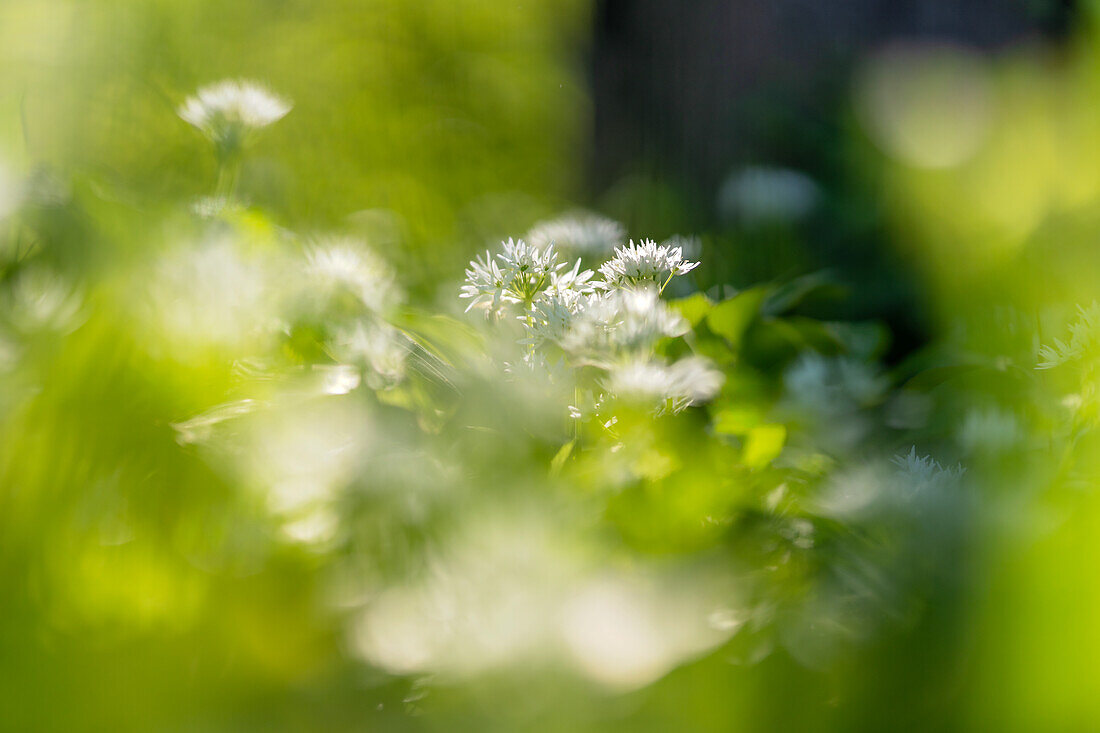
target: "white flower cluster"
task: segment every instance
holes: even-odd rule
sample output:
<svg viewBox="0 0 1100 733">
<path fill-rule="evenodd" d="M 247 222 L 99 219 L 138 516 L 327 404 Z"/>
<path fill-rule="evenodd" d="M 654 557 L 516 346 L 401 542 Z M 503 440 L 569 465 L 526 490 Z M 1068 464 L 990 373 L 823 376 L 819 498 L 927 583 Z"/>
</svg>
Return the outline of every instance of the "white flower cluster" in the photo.
<svg viewBox="0 0 1100 733">
<path fill-rule="evenodd" d="M 661 339 L 682 336 L 689 330 L 688 323 L 659 297 L 671 277 L 692 271 L 698 263 L 685 261 L 680 246 L 658 245 L 650 240 L 617 249 L 613 258 L 599 268 L 602 280 L 592 270 L 582 270 L 579 258 L 569 270 L 558 258 L 547 231 L 581 225 L 563 220 L 538 226 L 545 245 L 508 240 L 495 258 L 488 252 L 470 263 L 459 297 L 472 300 L 467 310 L 477 305 L 496 315 L 512 312 L 526 332 L 520 342 L 528 348 L 523 360 L 530 366 L 547 365 L 547 375 L 563 371 L 554 362 L 573 368 L 595 367 L 603 376 L 590 385 L 594 393 L 590 402 L 597 405 L 609 398 L 653 405 L 659 411 L 677 411 L 715 396 L 724 378 L 706 359 L 691 357 L 670 363 L 656 356 L 655 347 Z M 622 231 L 619 224 L 598 223 L 608 233 Z"/>
<path fill-rule="evenodd" d="M 484 259 L 478 258 L 472 261 L 466 272 L 466 283 L 461 290 L 460 297 L 472 299 L 466 311 L 476 307 L 484 307 L 491 313 L 498 313 L 503 304 L 523 304 L 529 307 L 537 296 L 552 285 L 554 274 L 566 266 L 564 262 L 560 262 L 552 244 L 542 248 L 509 238 L 507 242 L 502 242 L 503 252 L 497 254 L 495 260 L 487 250 Z"/>
<path fill-rule="evenodd" d="M 563 333 L 560 343 L 565 350 L 582 362 L 603 365 L 622 353 L 635 359 L 649 352 L 660 338 L 682 336 L 688 329 L 688 323 L 661 301 L 655 289 L 648 287 L 636 290 L 613 290 L 589 296 Z"/>
<path fill-rule="evenodd" d="M 198 129 L 219 145 L 239 144 L 248 133 L 270 125 L 285 116 L 292 108 L 291 103 L 267 90 L 257 83 L 245 80 L 224 80 L 201 88 L 178 108 L 177 113 L 185 121 Z"/>
<path fill-rule="evenodd" d="M 698 266 L 699 262 L 692 262 L 684 259 L 682 247 L 669 244 L 659 245 L 654 240 L 646 239 L 637 244 L 632 239 L 627 246 L 616 248 L 613 258 L 598 268 L 608 287 L 636 286 L 645 283 L 653 283 L 662 291 L 673 276 L 686 274 Z"/>
</svg>

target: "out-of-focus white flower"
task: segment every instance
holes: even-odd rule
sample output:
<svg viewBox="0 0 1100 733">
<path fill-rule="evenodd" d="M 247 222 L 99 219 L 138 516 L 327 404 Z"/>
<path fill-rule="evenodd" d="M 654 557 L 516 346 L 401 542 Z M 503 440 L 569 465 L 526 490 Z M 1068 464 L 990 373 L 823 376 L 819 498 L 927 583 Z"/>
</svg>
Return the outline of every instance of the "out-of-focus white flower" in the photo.
<svg viewBox="0 0 1100 733">
<path fill-rule="evenodd" d="M 403 295 L 388 264 L 371 250 L 356 240 L 348 238 L 334 238 L 320 241 L 306 251 L 306 272 L 327 292 L 343 289 L 351 293 L 368 308 L 376 313 L 385 314 L 402 301 Z"/>
<path fill-rule="evenodd" d="M 588 297 L 560 339 L 563 348 L 582 360 L 597 364 L 611 362 L 621 351 L 640 352 L 650 349 L 661 338 L 683 335 L 688 328 L 687 322 L 658 298 L 656 288 L 645 287 L 635 290 L 618 290 Z"/>
<path fill-rule="evenodd" d="M 365 366 L 365 380 L 372 389 L 379 389 L 396 384 L 404 377 L 409 349 L 409 342 L 401 332 L 383 322 L 359 321 L 350 329 L 342 333 L 337 337 L 335 346 L 340 359 Z"/>
<path fill-rule="evenodd" d="M 527 244 L 524 240 L 509 239 L 502 243 L 503 252 L 497 254 L 495 261 L 487 250 L 484 260 L 479 257 L 472 261 L 466 271 L 466 280 L 461 289 L 459 297 L 472 299 L 466 311 L 478 306 L 487 308 L 491 313 L 496 312 L 503 303 L 520 303 L 529 304 L 552 284 L 552 275 L 567 265 L 558 261 L 558 256 L 552 245 L 542 248 Z"/>
<path fill-rule="evenodd" d="M 527 240 L 537 247 L 544 247 L 554 244 L 563 251 L 582 256 L 602 256 L 607 254 L 624 239 L 626 232 L 622 224 L 611 219 L 587 212 L 574 212 L 558 218 L 536 223 L 528 233 Z"/>
<path fill-rule="evenodd" d="M 698 357 L 688 357 L 670 365 L 654 360 L 647 361 L 633 360 L 613 367 L 605 386 L 612 395 L 619 399 L 642 403 L 670 403 L 667 407 L 675 413 L 688 406 L 709 400 L 718 392 L 724 381 L 724 375 L 713 367 L 708 360 Z"/>
<path fill-rule="evenodd" d="M 245 482 L 259 492 L 272 514 L 288 520 L 298 519 L 335 500 L 362 466 L 372 428 L 368 416 L 352 402 L 338 398 L 324 397 L 301 402 L 290 402 L 276 410 L 254 415 L 241 429 L 246 441 L 237 466 Z"/>
<path fill-rule="evenodd" d="M 166 338 L 168 345 L 184 354 L 197 345 L 236 346 L 249 336 L 266 330 L 273 311 L 268 279 L 268 262 L 246 255 L 233 237 L 223 236 L 173 250 L 161 260 L 150 285 L 151 296 L 148 300 L 155 310 L 158 328 Z"/>
<path fill-rule="evenodd" d="M 610 288 L 635 286 L 651 282 L 661 290 L 673 276 L 686 274 L 698 266 L 699 262 L 692 262 L 684 259 L 681 246 L 658 245 L 654 240 L 646 239 L 637 244 L 632 239 L 627 246 L 616 248 L 614 257 L 599 268 L 604 278 L 605 286 Z"/>
<path fill-rule="evenodd" d="M 698 259 L 702 253 L 702 242 L 699 237 L 681 235 L 677 234 L 670 237 L 662 242 L 662 246 L 666 246 L 670 248 L 680 248 L 683 257 L 693 260 Z"/>
<path fill-rule="evenodd" d="M 944 467 L 930 456 L 919 456 L 914 445 L 908 454 L 894 456 L 893 463 L 899 468 L 898 473 L 900 477 L 906 480 L 907 484 L 905 488 L 910 495 L 931 488 L 937 488 L 957 482 L 965 474 L 965 470 L 961 465 L 950 468 Z"/>
<path fill-rule="evenodd" d="M 1013 411 L 995 408 L 969 410 L 959 431 L 959 442 L 969 450 L 979 450 L 998 451 L 1009 450 L 1024 438 L 1024 431 Z"/>
<path fill-rule="evenodd" d="M 734 173 L 724 182 L 718 193 L 718 209 L 726 219 L 739 219 L 749 221 L 774 220 L 797 220 L 812 212 L 821 197 L 819 187 L 810 177 L 796 170 L 768 167 L 748 167 Z"/>
<path fill-rule="evenodd" d="M 177 113 L 185 121 L 197 128 L 217 144 L 240 144 L 248 133 L 265 127 L 284 117 L 292 108 L 291 103 L 267 90 L 257 83 L 245 80 L 224 80 L 201 88 L 178 108 Z"/>
<path fill-rule="evenodd" d="M 784 380 L 789 395 L 799 408 L 812 411 L 824 417 L 853 411 L 872 404 L 880 399 L 888 386 L 887 380 L 873 366 L 851 358 L 827 358 L 815 353 L 807 353 L 797 360 L 786 372 Z"/>
<path fill-rule="evenodd" d="M 581 588 L 563 607 L 561 634 L 574 663 L 585 676 L 611 689 L 620 690 L 635 689 L 654 682 L 684 660 L 718 645 L 736 631 L 737 625 L 719 629 L 706 621 L 714 612 L 707 612 L 701 593 L 689 591 L 677 593 L 628 579 L 611 577 L 592 581 Z"/>
</svg>

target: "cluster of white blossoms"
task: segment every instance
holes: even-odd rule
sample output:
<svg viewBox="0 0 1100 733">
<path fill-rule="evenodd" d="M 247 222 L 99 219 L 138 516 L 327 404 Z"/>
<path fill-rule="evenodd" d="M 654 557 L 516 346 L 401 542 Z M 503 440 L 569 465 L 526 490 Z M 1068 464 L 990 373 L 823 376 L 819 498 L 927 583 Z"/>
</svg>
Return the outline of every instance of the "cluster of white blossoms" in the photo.
<svg viewBox="0 0 1100 733">
<path fill-rule="evenodd" d="M 632 240 L 627 246 L 616 248 L 614 256 L 599 268 L 607 287 L 636 286 L 647 283 L 653 283 L 661 292 L 673 276 L 686 274 L 700 264 L 684 259 L 682 246 L 667 244 L 660 245 L 648 238 L 637 244 Z"/>
<path fill-rule="evenodd" d="M 245 80 L 224 80 L 201 88 L 192 96 L 187 98 L 177 111 L 181 118 L 201 131 L 218 145 L 239 145 L 248 134 L 278 121 L 292 109 L 291 103 L 269 91 L 257 83 Z"/>
<path fill-rule="evenodd" d="M 649 240 L 619 248 L 597 271 L 582 269 L 581 258 L 571 266 L 559 261 L 553 240 L 541 245 L 508 239 L 495 257 L 488 252 L 470 263 L 459 297 L 471 299 L 469 309 L 479 305 L 498 319 L 509 314 L 521 323 L 525 336 L 518 341 L 528 348 L 523 360 L 532 368 L 542 367 L 549 374 L 560 374 L 563 367 L 577 369 L 593 366 L 601 375 L 593 385 L 591 404 L 604 404 L 610 398 L 651 405 L 658 411 L 677 411 L 715 396 L 723 381 L 722 374 L 701 357 L 689 357 L 671 363 L 657 356 L 655 348 L 662 339 L 683 336 L 689 329 L 688 322 L 661 299 L 661 291 L 673 277 L 691 272 L 699 263 L 685 260 L 680 246 L 658 245 Z M 622 226 L 601 224 L 603 229 L 621 231 Z M 575 406 L 570 413 L 581 414 Z"/>
<path fill-rule="evenodd" d="M 603 256 L 609 253 L 624 240 L 626 231 L 621 223 L 589 212 L 576 212 L 551 220 L 538 222 L 528 232 L 526 240 L 536 247 L 546 247 L 553 242 L 560 250 L 581 256 Z"/>
<path fill-rule="evenodd" d="M 510 239 L 502 244 L 503 252 L 497 254 L 495 260 L 487 250 L 484 259 L 479 257 L 472 261 L 466 272 L 466 283 L 462 286 L 460 297 L 471 299 L 466 311 L 478 307 L 486 308 L 489 313 L 499 313 L 502 306 L 510 304 L 522 304 L 529 307 L 537 296 L 549 288 L 554 283 L 554 275 L 567 265 L 560 262 L 552 244 L 542 248 L 530 245 L 523 240 Z"/>
</svg>

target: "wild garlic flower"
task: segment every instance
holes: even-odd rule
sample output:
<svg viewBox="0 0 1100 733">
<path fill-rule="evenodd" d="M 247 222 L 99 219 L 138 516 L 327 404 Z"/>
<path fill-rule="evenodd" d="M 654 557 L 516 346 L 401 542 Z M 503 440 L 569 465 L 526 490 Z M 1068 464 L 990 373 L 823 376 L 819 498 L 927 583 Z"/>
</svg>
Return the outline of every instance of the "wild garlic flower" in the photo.
<svg viewBox="0 0 1100 733">
<path fill-rule="evenodd" d="M 651 349 L 661 338 L 684 335 L 689 325 L 679 314 L 669 308 L 658 296 L 656 288 L 648 287 L 636 290 L 618 290 L 590 296 L 559 341 L 563 348 L 585 362 L 604 366 L 618 359 L 624 352 L 635 354 Z"/>
<path fill-rule="evenodd" d="M 1087 355 L 1100 355 L 1100 351 L 1097 350 L 1100 345 L 1100 304 L 1094 302 L 1088 307 L 1078 307 L 1079 317 L 1070 327 L 1070 338 L 1068 343 L 1056 338 L 1053 346 L 1040 347 L 1038 369 L 1050 369 L 1072 361 L 1080 360 Z"/>
<path fill-rule="evenodd" d="M 698 266 L 698 262 L 684 260 L 682 246 L 658 245 L 654 240 L 646 239 L 637 244 L 632 239 L 628 245 L 616 248 L 614 257 L 599 268 L 607 288 L 630 287 L 650 283 L 656 285 L 661 292 L 673 276 L 686 274 Z"/>
<path fill-rule="evenodd" d="M 534 303 L 530 312 L 517 318 L 527 325 L 528 337 L 521 343 L 538 346 L 548 341 L 560 342 L 569 331 L 576 317 L 588 307 L 595 296 L 590 292 L 565 287 L 549 289 Z"/>
<path fill-rule="evenodd" d="M 320 293 L 330 296 L 343 292 L 349 292 L 371 311 L 384 314 L 403 300 L 403 295 L 388 264 L 371 250 L 356 240 L 348 238 L 335 238 L 318 241 L 306 250 L 306 272 L 312 279 Z"/>
<path fill-rule="evenodd" d="M 960 465 L 953 467 L 944 467 L 930 456 L 919 456 L 914 445 L 908 454 L 900 454 L 895 456 L 892 461 L 898 469 L 897 474 L 905 483 L 903 489 L 910 497 L 920 492 L 932 489 L 937 489 L 952 485 L 960 480 L 966 472 L 965 468 Z"/>
<path fill-rule="evenodd" d="M 529 307 L 537 296 L 551 286 L 554 274 L 567 265 L 558 261 L 558 256 L 552 245 L 542 248 L 530 245 L 523 240 L 510 239 L 502 243 L 503 252 L 498 253 L 495 261 L 487 250 L 484 259 L 479 257 L 472 261 L 466 271 L 466 278 L 459 297 L 472 299 L 467 311 L 477 306 L 484 307 L 495 313 L 504 303 L 523 304 Z"/>
<path fill-rule="evenodd" d="M 559 218 L 536 223 L 528 233 L 527 238 L 534 246 L 542 247 L 554 244 L 564 251 L 581 256 L 603 256 L 611 252 L 625 237 L 626 231 L 621 223 L 589 212 L 576 212 Z"/>
<path fill-rule="evenodd" d="M 551 272 L 551 282 L 547 293 L 570 291 L 582 294 L 589 294 L 597 291 L 596 282 L 591 281 L 595 274 L 592 270 L 580 270 L 581 261 L 579 258 L 575 263 L 573 268 L 564 272 Z"/>
<path fill-rule="evenodd" d="M 654 403 L 660 411 L 679 412 L 688 406 L 707 401 L 716 395 L 724 382 L 724 375 L 712 366 L 708 360 L 700 357 L 688 357 L 670 364 L 655 360 L 631 360 L 613 367 L 604 385 L 609 393 L 617 399 L 645 404 Z"/>
<path fill-rule="evenodd" d="M 244 80 L 224 80 L 201 88 L 178 108 L 177 113 L 185 121 L 198 129 L 219 146 L 222 152 L 229 152 L 240 148 L 249 134 L 273 123 L 285 116 L 293 108 L 290 102 L 270 92 L 255 82 Z"/>
</svg>

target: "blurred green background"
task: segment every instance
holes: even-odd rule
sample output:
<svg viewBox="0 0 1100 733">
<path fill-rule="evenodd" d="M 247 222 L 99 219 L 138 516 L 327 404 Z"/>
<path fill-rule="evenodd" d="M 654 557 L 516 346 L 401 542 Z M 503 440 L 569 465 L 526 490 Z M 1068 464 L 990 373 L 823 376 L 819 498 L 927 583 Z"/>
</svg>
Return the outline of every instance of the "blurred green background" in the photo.
<svg viewBox="0 0 1100 733">
<path fill-rule="evenodd" d="M 877 6 L 883 27 L 851 24 L 821 51 L 782 65 L 785 45 L 747 44 L 753 36 L 800 44 L 806 3 L 777 3 L 770 17 L 747 3 L 586 2 L 582 0 L 116 1 L 4 0 L 0 15 L 0 729 L 16 731 L 483 730 L 1095 730 L 1100 724 L 1097 456 L 1095 438 L 1100 325 L 1078 314 L 1096 300 L 1100 225 L 1100 42 L 1092 3 L 923 4 L 825 3 L 837 23 Z M 746 294 L 730 325 L 699 316 L 692 325 L 730 355 L 725 392 L 710 412 L 658 423 L 622 421 L 633 450 L 575 457 L 561 476 L 546 470 L 564 442 L 559 417 L 461 361 L 476 335 L 454 295 L 471 254 L 577 205 L 623 220 L 632 236 L 698 235 L 698 276 L 673 296 Z M 408 307 L 394 318 L 448 355 L 447 378 L 410 378 L 408 389 L 289 404 L 252 355 L 264 350 L 279 367 L 310 369 L 327 323 L 294 323 L 275 347 L 244 326 L 268 301 L 251 298 L 232 268 L 270 259 L 329 232 L 362 238 L 391 265 Z M 638 571 L 647 581 L 609 593 L 613 630 L 622 597 L 752 597 L 753 616 L 714 622 L 730 636 L 688 650 L 623 688 L 602 683 L 598 658 L 581 675 L 553 655 L 512 658 L 475 632 L 541 617 L 546 592 L 576 575 Z M 198 86 L 227 77 L 257 78 L 295 106 L 259 138 L 242 165 L 238 206 L 208 220 L 193 209 L 214 191 L 218 164 L 208 144 L 175 110 Z M 401 650 L 356 629 L 372 598 L 401 622 L 408 597 L 453 592 L 475 610 L 479 628 L 448 618 L 438 669 L 400 668 Z M 271 473 L 316 476 L 333 469 L 351 489 L 337 499 L 344 534 L 321 545 L 293 542 L 254 490 Z M 965 472 L 912 497 L 897 478 L 895 502 L 855 518 L 827 508 L 911 446 Z M 181 441 L 179 424 L 246 395 L 276 405 L 266 419 L 227 431 L 222 450 Z M 788 443 L 757 463 L 747 458 L 751 431 L 780 424 Z M 326 441 L 347 440 L 362 456 L 332 469 Z M 276 291 L 300 287 L 292 264 L 273 273 Z M 191 241 L 213 242 L 210 259 L 190 259 Z M 174 302 L 205 304 L 172 321 Z M 745 57 L 707 56 L 726 46 L 748 49 Z M 222 260 L 221 236 L 244 244 Z M 804 520 L 822 540 L 799 544 Z M 607 478 L 634 470 L 633 484 Z"/>
</svg>

